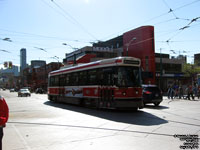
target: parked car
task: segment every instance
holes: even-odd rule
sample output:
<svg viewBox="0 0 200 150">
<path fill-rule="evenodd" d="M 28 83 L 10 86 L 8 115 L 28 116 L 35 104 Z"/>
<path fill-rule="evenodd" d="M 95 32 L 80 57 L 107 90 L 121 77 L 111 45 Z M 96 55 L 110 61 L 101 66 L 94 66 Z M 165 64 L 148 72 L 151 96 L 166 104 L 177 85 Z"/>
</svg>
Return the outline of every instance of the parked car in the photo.
<svg viewBox="0 0 200 150">
<path fill-rule="evenodd" d="M 46 92 L 41 88 L 37 88 L 35 92 L 36 94 L 40 93 L 38 94 L 44 94 Z"/>
<path fill-rule="evenodd" d="M 25 97 L 30 96 L 31 96 L 31 94 L 29 90 L 27 89 L 20 89 L 18 92 L 18 97 L 27 96 Z"/>
<path fill-rule="evenodd" d="M 10 92 L 15 92 L 15 89 L 13 87 L 11 90 L 10 88 Z"/>
<path fill-rule="evenodd" d="M 163 98 L 161 90 L 155 85 L 142 85 L 143 91 L 143 99 L 144 105 L 150 103 L 152 103 L 156 106 L 160 106 L 158 105 L 162 102 Z"/>
</svg>

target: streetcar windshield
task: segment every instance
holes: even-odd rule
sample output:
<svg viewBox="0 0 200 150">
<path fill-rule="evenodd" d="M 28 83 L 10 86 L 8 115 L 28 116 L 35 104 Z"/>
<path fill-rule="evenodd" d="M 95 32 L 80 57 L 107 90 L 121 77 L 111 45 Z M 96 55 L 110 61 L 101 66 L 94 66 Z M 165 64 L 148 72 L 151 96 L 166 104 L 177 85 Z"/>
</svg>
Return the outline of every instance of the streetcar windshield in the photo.
<svg viewBox="0 0 200 150">
<path fill-rule="evenodd" d="M 140 72 L 138 67 L 118 67 L 117 72 L 117 86 L 127 87 L 140 86 L 141 86 Z"/>
</svg>

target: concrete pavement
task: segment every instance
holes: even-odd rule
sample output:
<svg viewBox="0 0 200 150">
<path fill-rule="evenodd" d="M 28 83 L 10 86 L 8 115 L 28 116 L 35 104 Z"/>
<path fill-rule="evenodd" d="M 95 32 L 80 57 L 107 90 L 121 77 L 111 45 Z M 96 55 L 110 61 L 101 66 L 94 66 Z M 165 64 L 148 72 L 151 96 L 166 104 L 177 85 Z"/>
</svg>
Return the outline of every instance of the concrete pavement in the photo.
<svg viewBox="0 0 200 150">
<path fill-rule="evenodd" d="M 52 122 L 52 126 L 48 125 L 45 125 L 45 119 L 47 120 L 47 123 L 50 124 L 51 120 L 47 119 L 49 117 L 53 117 L 51 113 L 50 114 L 47 118 L 43 118 L 35 119 L 38 114 L 39 113 L 31 114 L 22 107 L 19 109 L 15 109 L 15 103 L 12 99 L 8 99 L 8 104 L 10 104 L 10 118 L 4 131 L 3 146 L 3 150 L 44 150 L 48 149 L 54 150 L 77 149 L 101 149 L 105 147 L 104 149 L 125 149 L 129 150 L 136 149 L 140 150 L 151 149 L 171 149 L 178 148 L 183 143 L 177 139 L 168 136 L 162 137 L 161 134 L 165 135 L 167 130 L 167 134 L 171 135 L 179 133 L 184 134 L 191 130 L 191 134 L 199 135 L 200 133 L 199 126 L 200 128 L 200 112 L 199 114 L 200 106 L 200 100 L 195 100 L 175 99 L 171 100 L 166 97 L 165 96 L 160 108 L 157 109 L 150 105 L 145 108 L 141 110 L 145 112 L 159 117 L 164 116 L 163 119 L 166 119 L 166 123 L 163 122 L 163 125 L 151 126 L 141 126 L 137 125 L 137 129 L 142 129 L 134 133 L 134 136 L 129 132 L 121 134 L 119 130 L 111 130 L 108 132 L 104 131 L 100 133 L 90 128 L 84 130 L 68 126 L 56 125 Z M 136 130 L 133 126 L 119 123 L 118 125 L 123 127 L 123 130 L 127 129 Z M 26 123 L 21 123 L 20 116 L 17 115 L 22 115 L 26 116 Z M 113 124 L 113 129 L 116 124 L 112 120 L 108 120 L 109 124 Z M 145 131 L 150 131 L 154 134 L 140 134 Z M 100 125 L 94 127 L 105 127 L 104 122 Z M 57 121 L 59 122 L 61 118 L 57 117 Z M 104 140 L 106 136 L 109 137 L 108 140 Z M 168 109 L 165 112 L 161 109 Z M 87 130 L 87 133 L 83 133 L 85 130 Z M 100 135 L 97 137 L 94 135 L 96 134 Z M 166 115 L 160 114 L 164 112 Z M 173 113 L 173 117 L 169 116 Z M 160 147 L 156 147 L 156 145 L 160 145 Z M 58 112 L 63 110 L 58 109 Z M 162 131 L 161 128 L 166 128 Z M 78 121 L 80 125 L 82 122 Z M 44 122 L 40 124 L 37 122 Z M 185 126 L 190 126 L 191 124 L 191 128 Z M 123 148 L 120 146 L 124 144 Z M 24 98 L 23 101 L 27 102 Z M 191 120 L 193 122 L 187 122 Z M 171 146 L 170 143 L 174 143 Z M 188 112 L 187 108 L 190 109 Z M 115 138 L 111 137 L 115 136 Z M 95 123 L 98 124 L 99 122 Z"/>
</svg>

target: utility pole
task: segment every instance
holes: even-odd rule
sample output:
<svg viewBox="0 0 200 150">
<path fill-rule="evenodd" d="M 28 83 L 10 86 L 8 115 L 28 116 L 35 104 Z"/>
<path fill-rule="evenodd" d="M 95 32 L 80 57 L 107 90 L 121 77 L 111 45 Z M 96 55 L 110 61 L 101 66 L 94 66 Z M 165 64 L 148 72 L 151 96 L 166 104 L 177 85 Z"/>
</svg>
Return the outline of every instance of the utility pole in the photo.
<svg viewBox="0 0 200 150">
<path fill-rule="evenodd" d="M 162 48 L 160 48 L 160 88 L 162 91 L 162 80 L 163 72 L 162 69 L 163 71 L 162 64 Z"/>
</svg>

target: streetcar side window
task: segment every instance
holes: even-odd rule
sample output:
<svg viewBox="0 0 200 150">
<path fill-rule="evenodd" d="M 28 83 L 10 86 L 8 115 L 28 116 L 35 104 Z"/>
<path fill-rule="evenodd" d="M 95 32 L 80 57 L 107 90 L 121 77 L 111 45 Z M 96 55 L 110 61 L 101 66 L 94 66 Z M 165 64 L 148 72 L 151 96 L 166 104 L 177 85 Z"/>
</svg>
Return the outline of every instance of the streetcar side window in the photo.
<svg viewBox="0 0 200 150">
<path fill-rule="evenodd" d="M 55 79 L 52 75 L 52 77 L 50 77 L 49 86 L 53 86 L 55 81 Z"/>
<path fill-rule="evenodd" d="M 88 81 L 87 83 L 87 71 L 81 71 L 79 74 L 79 85 L 87 85 Z"/>
<path fill-rule="evenodd" d="M 78 84 L 79 78 L 78 77 L 78 73 L 73 73 L 72 76 L 72 85 L 78 85 L 79 83 Z"/>
<path fill-rule="evenodd" d="M 71 86 L 75 86 L 79 84 L 78 81 L 79 81 L 78 77 L 78 73 L 71 73 L 67 75 L 66 84 L 66 85 Z"/>
<path fill-rule="evenodd" d="M 69 85 L 69 75 L 67 73 L 65 76 L 65 86 Z"/>
<path fill-rule="evenodd" d="M 59 86 L 59 76 L 55 76 L 55 77 L 54 85 L 52 86 Z"/>
<path fill-rule="evenodd" d="M 97 84 L 100 85 L 104 84 L 103 83 L 104 76 L 103 78 L 104 74 L 103 76 L 103 69 L 101 68 L 99 69 L 97 69 L 97 74 L 96 72 L 97 76 L 97 80 L 96 78 L 97 82 Z"/>
<path fill-rule="evenodd" d="M 111 67 L 113 68 L 109 67 L 107 68 L 103 68 L 102 72 L 103 78 L 102 82 L 104 82 L 101 84 L 106 85 L 114 85 L 114 77 L 115 67 Z"/>
<path fill-rule="evenodd" d="M 52 76 L 54 77 L 50 77 L 50 81 L 49 85 L 52 86 L 59 86 L 59 76 Z"/>
<path fill-rule="evenodd" d="M 88 84 L 91 85 L 97 85 L 97 70 L 95 69 L 96 70 L 92 70 L 88 71 Z"/>
<path fill-rule="evenodd" d="M 68 86 L 72 86 L 73 84 L 73 73 L 69 73 L 71 74 L 68 74 L 68 83 L 67 84 Z"/>
<path fill-rule="evenodd" d="M 60 75 L 59 84 L 61 86 L 65 86 L 65 76 L 64 75 Z"/>
</svg>

